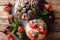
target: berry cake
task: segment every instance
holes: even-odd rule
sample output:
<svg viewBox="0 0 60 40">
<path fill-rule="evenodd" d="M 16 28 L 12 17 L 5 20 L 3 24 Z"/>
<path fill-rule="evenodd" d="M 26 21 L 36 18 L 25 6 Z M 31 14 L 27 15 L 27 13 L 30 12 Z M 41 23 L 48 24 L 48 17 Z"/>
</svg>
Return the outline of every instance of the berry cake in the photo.
<svg viewBox="0 0 60 40">
<path fill-rule="evenodd" d="M 36 10 L 37 2 L 39 1 L 31 0 L 19 0 L 15 5 L 14 9 L 14 13 L 15 13 L 17 17 L 23 20 L 27 20 L 35 18 L 34 17 L 35 14 L 36 16 Z"/>
<path fill-rule="evenodd" d="M 46 36 L 47 32 L 47 26 L 45 22 L 41 19 L 33 19 L 35 20 L 30 20 L 27 24 L 25 29 L 26 31 L 27 36 L 32 40 L 40 40 L 44 38 Z"/>
</svg>

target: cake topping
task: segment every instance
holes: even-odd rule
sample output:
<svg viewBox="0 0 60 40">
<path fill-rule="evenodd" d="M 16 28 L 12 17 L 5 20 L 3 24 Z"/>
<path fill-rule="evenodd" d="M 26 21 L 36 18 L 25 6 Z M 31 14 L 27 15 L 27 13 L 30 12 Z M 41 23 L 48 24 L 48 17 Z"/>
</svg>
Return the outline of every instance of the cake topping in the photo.
<svg viewBox="0 0 60 40">
<path fill-rule="evenodd" d="M 49 4 L 45 4 L 45 7 L 48 11 L 51 7 L 51 5 Z"/>
<path fill-rule="evenodd" d="M 18 26 L 18 32 L 21 32 L 23 30 L 22 26 Z"/>
</svg>

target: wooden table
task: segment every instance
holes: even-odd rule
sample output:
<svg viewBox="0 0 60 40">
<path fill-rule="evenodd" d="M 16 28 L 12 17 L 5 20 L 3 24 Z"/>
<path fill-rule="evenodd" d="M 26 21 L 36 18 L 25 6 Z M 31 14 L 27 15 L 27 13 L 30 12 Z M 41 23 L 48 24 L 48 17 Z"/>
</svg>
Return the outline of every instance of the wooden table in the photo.
<svg viewBox="0 0 60 40">
<path fill-rule="evenodd" d="M 60 0 L 45 0 L 52 5 L 54 12 L 55 18 L 55 22 L 53 28 L 46 38 L 43 40 L 60 40 Z M 3 10 L 4 5 L 10 2 L 10 3 L 14 4 L 14 1 L 16 0 L 0 0 L 0 31 L 4 29 L 5 29 L 6 23 L 8 25 L 9 24 L 8 20 L 7 16 L 8 18 L 8 13 L 4 11 Z M 1 32 L 0 33 L 0 40 L 7 40 L 6 35 Z M 4 17 L 5 17 L 5 18 L 4 19 Z M 1 23 L 2 22 L 4 23 Z"/>
</svg>

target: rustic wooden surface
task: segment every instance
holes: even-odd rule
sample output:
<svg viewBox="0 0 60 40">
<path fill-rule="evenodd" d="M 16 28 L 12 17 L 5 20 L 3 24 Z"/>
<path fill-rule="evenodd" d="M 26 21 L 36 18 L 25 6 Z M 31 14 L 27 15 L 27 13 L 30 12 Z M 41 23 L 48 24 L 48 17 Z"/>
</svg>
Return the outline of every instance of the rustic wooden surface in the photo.
<svg viewBox="0 0 60 40">
<path fill-rule="evenodd" d="M 55 22 L 52 30 L 44 40 L 60 40 L 60 0 L 45 0 L 52 5 L 54 12 L 55 18 Z M 10 2 L 13 4 L 14 4 L 14 0 L 0 0 L 0 31 L 4 29 L 7 23 L 8 26 L 9 22 L 8 24 L 8 19 L 7 16 L 8 18 L 8 13 L 3 11 L 3 9 L 4 5 Z M 0 32 L 0 40 L 6 40 L 8 39 L 4 36 L 6 36 L 6 35 Z M 5 18 L 4 19 L 4 17 L 5 17 Z M 3 22 L 3 23 L 2 24 L 2 22 Z M 5 38 L 4 38 L 4 37 L 5 37 Z"/>
</svg>

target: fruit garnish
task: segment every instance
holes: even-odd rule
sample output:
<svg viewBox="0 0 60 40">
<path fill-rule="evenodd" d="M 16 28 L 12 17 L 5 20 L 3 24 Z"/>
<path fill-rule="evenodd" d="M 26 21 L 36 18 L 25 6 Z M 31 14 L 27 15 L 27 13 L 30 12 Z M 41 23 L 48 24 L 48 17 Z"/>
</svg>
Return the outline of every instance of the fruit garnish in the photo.
<svg viewBox="0 0 60 40">
<path fill-rule="evenodd" d="M 41 26 L 40 25 L 38 29 L 39 33 L 42 33 L 44 30 L 45 29 Z"/>
<path fill-rule="evenodd" d="M 14 36 L 12 34 L 8 34 L 7 37 L 9 39 L 10 39 Z"/>
<path fill-rule="evenodd" d="M 9 11 L 10 9 L 8 6 L 4 6 L 4 11 Z"/>
<path fill-rule="evenodd" d="M 13 16 L 13 14 L 9 14 L 8 17 L 9 20 L 12 20 Z"/>
<path fill-rule="evenodd" d="M 18 32 L 19 32 L 23 31 L 23 27 L 22 26 L 18 26 Z"/>
<path fill-rule="evenodd" d="M 49 16 L 49 19 L 52 19 L 52 16 Z"/>
<path fill-rule="evenodd" d="M 6 29 L 9 29 L 9 27 L 10 26 L 6 25 Z"/>
<path fill-rule="evenodd" d="M 47 10 L 48 10 L 52 7 L 51 6 L 50 4 L 46 4 L 44 5 Z"/>
<path fill-rule="evenodd" d="M 34 39 L 38 37 L 37 34 L 36 36 L 33 30 L 29 30 L 31 31 L 28 31 L 28 37 L 29 35 L 30 39 Z"/>
<path fill-rule="evenodd" d="M 47 30 L 44 30 L 44 29 L 41 25 L 38 29 L 39 33 L 42 34 L 46 34 L 47 32 Z"/>
<path fill-rule="evenodd" d="M 36 28 L 37 26 L 37 24 L 32 21 L 31 22 L 30 20 L 29 25 L 31 28 Z"/>
<path fill-rule="evenodd" d="M 2 31 L 3 33 L 7 33 L 7 32 L 4 28 Z"/>
<path fill-rule="evenodd" d="M 10 7 L 13 5 L 10 3 L 8 3 L 7 6 Z"/>
</svg>

